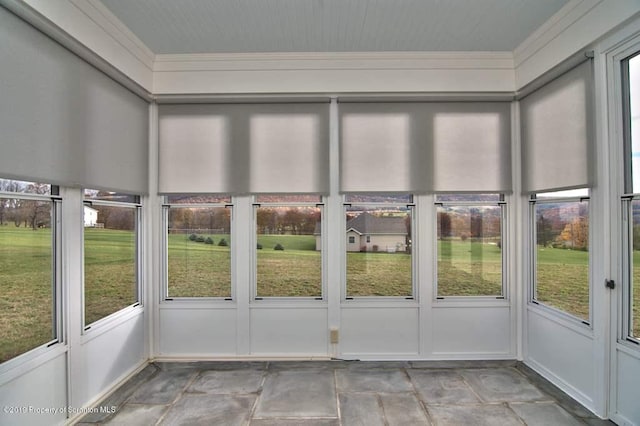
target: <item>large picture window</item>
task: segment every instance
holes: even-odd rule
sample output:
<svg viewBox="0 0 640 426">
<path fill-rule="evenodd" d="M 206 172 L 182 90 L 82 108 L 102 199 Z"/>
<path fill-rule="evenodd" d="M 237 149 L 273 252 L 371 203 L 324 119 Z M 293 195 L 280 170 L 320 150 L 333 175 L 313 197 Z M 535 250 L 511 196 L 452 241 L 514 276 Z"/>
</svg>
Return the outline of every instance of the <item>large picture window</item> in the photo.
<svg viewBox="0 0 640 426">
<path fill-rule="evenodd" d="M 0 302 L 0 363 L 4 362 L 38 347 L 58 340 L 59 334 L 59 301 L 57 295 L 57 246 L 59 242 L 56 225 L 60 202 L 57 198 L 57 188 L 47 184 L 0 179 L 0 287 L 1 291 Z"/>
<path fill-rule="evenodd" d="M 300 297 L 321 299 L 323 295 L 322 264 L 323 241 L 322 234 L 322 218 L 323 214 L 322 197 L 315 195 L 260 195 L 255 198 L 256 253 L 256 288 L 255 293 L 257 299 L 275 297 Z"/>
<path fill-rule="evenodd" d="M 84 322 L 85 326 L 139 302 L 139 237 L 140 205 L 138 196 L 97 190 L 85 189 L 84 194 L 85 203 L 83 212 L 84 238 Z"/>
<path fill-rule="evenodd" d="M 345 196 L 346 283 L 346 299 L 374 296 L 414 298 L 412 250 L 413 208 L 412 195 L 389 195 L 351 194 Z"/>
<path fill-rule="evenodd" d="M 438 195 L 436 200 L 437 218 L 437 250 L 438 254 L 437 275 L 437 298 L 452 296 L 490 296 L 501 297 L 503 293 L 503 245 L 502 230 L 503 207 L 500 194 L 452 194 L 450 195 Z"/>
<path fill-rule="evenodd" d="M 531 199 L 532 215 L 534 222 L 533 230 L 535 277 L 532 298 L 533 303 L 545 305 L 570 315 L 588 323 L 590 319 L 589 250 L 589 212 L 588 189 L 535 194 Z"/>
<path fill-rule="evenodd" d="M 167 233 L 166 239 L 167 255 L 167 298 L 199 298 L 203 297 L 232 298 L 231 271 L 231 197 L 202 195 L 194 196 L 185 196 L 173 195 L 167 197 L 166 213 Z"/>
</svg>

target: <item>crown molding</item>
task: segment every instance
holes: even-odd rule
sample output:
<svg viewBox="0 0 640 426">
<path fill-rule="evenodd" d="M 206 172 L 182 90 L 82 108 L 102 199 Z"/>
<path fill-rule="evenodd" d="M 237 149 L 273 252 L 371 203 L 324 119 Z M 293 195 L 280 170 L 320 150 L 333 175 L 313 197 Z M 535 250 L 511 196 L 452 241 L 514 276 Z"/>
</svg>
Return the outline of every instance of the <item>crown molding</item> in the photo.
<svg viewBox="0 0 640 426">
<path fill-rule="evenodd" d="M 155 55 L 154 72 L 190 71 L 237 71 L 304 70 L 341 70 L 350 69 L 387 70 L 410 69 L 414 70 L 427 69 L 492 69 L 509 70 L 514 68 L 513 56 L 511 52 L 357 52 L 309 53 L 286 52 L 282 53 L 190 54 L 170 54 Z"/>
<path fill-rule="evenodd" d="M 150 69 L 153 69 L 153 63 L 155 59 L 155 54 L 127 27 L 108 9 L 98 0 L 67 0 L 103 30 L 108 35 Z"/>
<path fill-rule="evenodd" d="M 570 29 L 572 25 L 576 23 L 586 15 L 594 8 L 605 0 L 571 0 L 563 7 L 519 45 L 513 52 L 514 64 L 515 68 L 518 68 L 562 34 Z"/>
</svg>

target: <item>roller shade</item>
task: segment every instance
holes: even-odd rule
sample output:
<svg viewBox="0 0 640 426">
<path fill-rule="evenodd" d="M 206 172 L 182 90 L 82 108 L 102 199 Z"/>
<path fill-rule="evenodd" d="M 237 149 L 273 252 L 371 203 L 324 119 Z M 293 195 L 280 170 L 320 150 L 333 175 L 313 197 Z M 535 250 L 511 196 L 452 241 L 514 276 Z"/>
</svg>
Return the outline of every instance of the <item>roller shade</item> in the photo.
<svg viewBox="0 0 640 426">
<path fill-rule="evenodd" d="M 430 187 L 431 155 L 428 142 L 432 124 L 424 119 L 426 112 L 425 105 L 420 103 L 341 103 L 339 107 L 340 127 L 340 192 L 345 193 L 363 193 L 367 192 L 392 193 L 426 193 Z"/>
<path fill-rule="evenodd" d="M 510 103 L 448 103 L 435 105 L 433 115 L 433 152 L 434 192 L 446 193 L 461 192 L 508 193 L 512 192 L 511 179 L 511 138 Z"/>
<path fill-rule="evenodd" d="M 164 194 L 179 193 L 223 193 L 227 194 L 262 193 L 307 193 L 328 194 L 328 103 L 285 103 L 273 104 L 265 103 L 260 104 L 225 104 L 161 105 L 159 109 L 159 192 Z"/>
<path fill-rule="evenodd" d="M 0 177 L 109 190 L 139 194 L 148 193 L 148 103 L 3 8 L 0 8 L 0 74 L 0 122 L 1 134 Z"/>
<path fill-rule="evenodd" d="M 340 149 L 341 193 L 371 192 L 406 193 L 448 192 L 511 192 L 510 105 L 504 102 L 462 102 L 400 103 L 340 103 Z"/>
<path fill-rule="evenodd" d="M 592 186 L 595 180 L 593 167 L 591 166 L 593 151 L 593 90 L 592 61 L 588 60 L 574 68 L 525 97 L 520 102 L 522 138 L 522 157 L 523 191 L 527 193 L 544 192 Z"/>
</svg>

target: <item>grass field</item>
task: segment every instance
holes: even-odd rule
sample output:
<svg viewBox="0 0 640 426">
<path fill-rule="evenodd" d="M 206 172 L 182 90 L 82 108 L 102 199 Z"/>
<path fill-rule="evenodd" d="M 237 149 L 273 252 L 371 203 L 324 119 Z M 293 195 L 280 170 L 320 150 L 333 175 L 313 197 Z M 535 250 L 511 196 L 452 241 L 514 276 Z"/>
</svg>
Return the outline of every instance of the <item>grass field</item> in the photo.
<svg viewBox="0 0 640 426">
<path fill-rule="evenodd" d="M 502 253 L 496 244 L 489 244 L 468 240 L 464 241 L 456 240 L 441 240 L 438 245 L 438 275 L 437 292 L 439 297 L 452 296 L 498 296 L 502 294 Z"/>
<path fill-rule="evenodd" d="M 0 348 L 0 362 L 52 340 L 51 235 L 48 229 L 31 230 L 10 225 L 0 227 Z M 90 323 L 136 301 L 133 232 L 87 229 L 85 240 L 86 324 Z M 264 235 L 257 239 L 263 248 L 257 251 L 259 296 L 295 296 L 316 297 L 321 295 L 321 254 L 315 251 L 314 236 Z M 169 239 L 169 295 L 173 297 L 227 297 L 231 294 L 230 271 L 230 246 L 223 247 L 216 245 L 222 237 L 231 242 L 229 235 L 213 235 L 214 245 L 189 241 L 185 234 L 170 234 Z M 466 241 L 440 241 L 439 245 L 438 272 L 438 292 L 439 296 L 458 295 L 494 295 L 500 292 L 500 250 L 497 246 Z M 561 249 L 538 248 L 538 300 L 585 319 L 588 314 L 588 289 L 586 285 L 588 253 Z M 348 296 L 405 296 L 411 294 L 411 256 L 404 253 L 347 253 Z M 634 252 L 634 335 L 640 336 L 640 252 Z M 284 246 L 283 252 L 272 249 L 278 243 Z"/>
</svg>

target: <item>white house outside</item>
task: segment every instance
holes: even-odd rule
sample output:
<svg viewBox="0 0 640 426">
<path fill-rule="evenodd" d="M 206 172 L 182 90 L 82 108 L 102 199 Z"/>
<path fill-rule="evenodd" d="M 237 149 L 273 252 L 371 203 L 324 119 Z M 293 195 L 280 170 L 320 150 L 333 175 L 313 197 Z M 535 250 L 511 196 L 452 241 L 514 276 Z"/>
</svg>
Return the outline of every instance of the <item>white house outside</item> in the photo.
<svg viewBox="0 0 640 426">
<path fill-rule="evenodd" d="M 404 217 L 390 216 L 379 216 L 364 212 L 349 220 L 346 225 L 346 248 L 348 252 L 358 252 L 362 251 L 373 252 L 405 252 L 407 249 L 407 241 L 408 231 L 406 222 Z M 314 232 L 316 239 L 316 250 L 320 250 L 321 246 L 321 242 L 319 226 L 316 226 L 316 232 Z"/>
<path fill-rule="evenodd" d="M 83 216 L 84 220 L 84 227 L 96 227 L 98 216 L 98 211 L 88 206 L 84 206 L 84 212 Z"/>
</svg>

